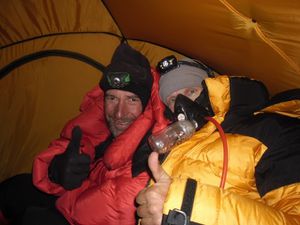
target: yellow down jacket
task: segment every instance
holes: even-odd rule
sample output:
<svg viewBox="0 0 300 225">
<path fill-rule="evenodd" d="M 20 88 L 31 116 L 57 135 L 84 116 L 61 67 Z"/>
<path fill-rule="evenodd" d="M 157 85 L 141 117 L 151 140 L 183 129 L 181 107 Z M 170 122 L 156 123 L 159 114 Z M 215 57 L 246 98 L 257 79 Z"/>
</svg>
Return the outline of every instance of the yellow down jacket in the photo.
<svg viewBox="0 0 300 225">
<path fill-rule="evenodd" d="M 214 124 L 210 122 L 206 123 L 192 138 L 173 149 L 163 162 L 162 166 L 173 179 L 164 205 L 163 220 L 165 225 L 170 210 L 180 209 L 185 206 L 189 205 L 191 213 L 187 213 L 191 224 L 218 225 L 300 225 L 300 91 L 296 90 L 280 94 L 270 100 L 265 85 L 258 81 L 242 77 L 219 76 L 215 78 L 209 78 L 205 80 L 203 94 L 214 114 L 213 118 L 221 124 L 225 132 L 229 150 L 228 155 L 228 167 L 226 183 L 224 188 L 219 187 L 223 168 L 223 143 L 219 133 Z M 187 180 L 193 180 L 193 188 L 187 188 Z M 183 197 L 189 195 L 188 199 Z"/>
</svg>

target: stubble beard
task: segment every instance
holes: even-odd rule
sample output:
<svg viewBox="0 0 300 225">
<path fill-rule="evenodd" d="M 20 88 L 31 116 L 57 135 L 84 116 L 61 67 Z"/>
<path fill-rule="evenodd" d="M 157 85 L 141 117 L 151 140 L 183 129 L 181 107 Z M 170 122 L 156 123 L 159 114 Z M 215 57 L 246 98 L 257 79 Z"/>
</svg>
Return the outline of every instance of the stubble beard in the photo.
<svg viewBox="0 0 300 225">
<path fill-rule="evenodd" d="M 110 130 L 114 137 L 116 137 L 118 136 L 126 130 L 132 123 L 136 118 L 129 118 L 119 119 L 115 119 L 111 117 L 107 117 L 106 119 Z M 124 125 L 121 125 L 122 124 Z"/>
</svg>

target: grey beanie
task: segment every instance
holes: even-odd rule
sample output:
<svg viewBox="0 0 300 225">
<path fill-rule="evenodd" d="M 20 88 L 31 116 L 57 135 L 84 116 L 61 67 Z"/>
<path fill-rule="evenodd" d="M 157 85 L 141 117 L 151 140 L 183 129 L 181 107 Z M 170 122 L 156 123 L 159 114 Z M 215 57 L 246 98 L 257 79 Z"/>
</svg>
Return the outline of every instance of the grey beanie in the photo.
<svg viewBox="0 0 300 225">
<path fill-rule="evenodd" d="M 159 81 L 159 93 L 160 97 L 165 104 L 167 104 L 167 97 L 172 93 L 175 91 L 185 88 L 200 86 L 201 86 L 202 81 L 208 77 L 207 72 L 195 66 L 180 64 L 179 62 L 180 66 L 162 75 Z M 195 62 L 194 60 L 188 58 L 184 58 L 180 61 L 192 62 L 196 63 Z"/>
</svg>

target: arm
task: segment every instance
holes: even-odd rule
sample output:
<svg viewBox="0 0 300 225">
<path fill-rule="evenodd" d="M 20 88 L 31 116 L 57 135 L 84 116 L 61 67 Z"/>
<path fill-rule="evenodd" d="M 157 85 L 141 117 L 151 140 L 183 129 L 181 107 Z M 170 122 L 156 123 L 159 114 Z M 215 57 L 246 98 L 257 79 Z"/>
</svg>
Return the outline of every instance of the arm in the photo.
<svg viewBox="0 0 300 225">
<path fill-rule="evenodd" d="M 269 193 L 262 199 L 254 200 L 240 195 L 229 190 L 223 190 L 217 187 L 197 183 L 197 187 L 191 217 L 191 221 L 201 223 L 206 225 L 211 224 L 238 225 L 249 224 L 274 225 L 300 225 L 300 197 L 299 193 L 300 189 L 300 184 L 295 184 L 285 187 L 280 188 Z M 186 180 L 174 180 L 170 186 L 167 197 L 165 201 L 163 213 L 167 216 L 169 209 L 181 208 L 182 200 L 186 184 Z"/>
<path fill-rule="evenodd" d="M 62 138 L 53 142 L 48 149 L 37 156 L 34 162 L 33 169 L 33 181 L 36 186 L 43 191 L 48 192 L 46 193 L 61 195 L 66 190 L 70 190 L 79 187 L 88 176 L 90 168 L 91 159 L 93 156 L 93 147 L 86 140 L 81 142 L 82 131 L 79 127 L 73 128 L 72 137 L 70 141 L 67 139 Z M 80 142 L 85 143 L 80 146 Z"/>
<path fill-rule="evenodd" d="M 80 107 L 81 113 L 76 117 L 67 123 L 62 131 L 59 139 L 52 141 L 50 145 L 47 149 L 36 156 L 33 166 L 33 182 L 39 189 L 47 193 L 58 195 L 60 195 L 65 192 L 65 188 L 58 184 L 50 180 L 48 175 L 49 167 L 54 157 L 63 153 L 64 153 L 70 141 L 72 131 L 74 126 L 80 126 L 83 132 L 80 148 L 80 152 L 88 155 L 91 159 L 94 159 L 95 151 L 95 146 L 104 141 L 109 136 L 109 131 L 106 125 L 103 109 L 103 94 L 99 87 L 96 87 L 86 95 L 84 100 Z M 90 161 L 93 163 L 93 160 Z"/>
<path fill-rule="evenodd" d="M 218 224 L 239 225 L 252 223 L 250 224 L 275 225 L 300 225 L 300 184 L 294 184 L 277 189 L 265 195 L 264 198 L 256 200 L 250 199 L 227 190 L 223 190 L 217 187 L 197 183 L 196 185 L 194 201 L 190 220 L 199 224 Z M 166 179 L 167 175 L 159 165 L 158 161 L 154 163 L 156 167 L 155 171 L 160 171 L 158 174 L 153 171 L 153 165 L 150 165 L 149 159 L 149 166 L 152 172 L 156 173 L 155 177 L 163 177 L 163 184 L 158 178 L 157 182 L 142 191 L 137 197 L 137 202 L 139 205 L 137 212 L 141 219 L 141 225 L 160 225 L 163 218 L 165 220 L 170 210 L 176 209 L 180 209 L 183 203 L 183 198 L 186 186 L 187 180 L 175 178 L 171 179 L 169 176 L 170 185 L 167 185 Z M 155 153 L 151 154 L 152 159 Z M 164 204 L 162 208 L 162 201 Z"/>
</svg>

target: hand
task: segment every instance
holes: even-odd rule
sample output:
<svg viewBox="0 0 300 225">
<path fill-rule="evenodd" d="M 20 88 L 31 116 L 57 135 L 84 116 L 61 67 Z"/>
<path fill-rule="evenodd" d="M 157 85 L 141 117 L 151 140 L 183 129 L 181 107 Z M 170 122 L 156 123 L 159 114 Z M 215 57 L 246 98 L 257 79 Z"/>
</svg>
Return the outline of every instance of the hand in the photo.
<svg viewBox="0 0 300 225">
<path fill-rule="evenodd" d="M 75 126 L 72 131 L 72 136 L 70 142 L 67 147 L 65 152 L 61 154 L 54 157 L 49 168 L 49 176 L 52 181 L 61 185 L 67 190 L 71 190 L 81 186 L 82 182 L 88 177 L 90 168 L 90 157 L 85 154 L 80 154 L 80 143 L 82 135 L 82 132 L 79 126 Z"/>
<path fill-rule="evenodd" d="M 155 180 L 154 184 L 142 190 L 137 196 L 136 201 L 139 205 L 137 208 L 137 214 L 141 219 L 140 223 L 143 225 L 160 225 L 162 220 L 162 214 L 164 202 L 171 182 L 170 176 L 164 171 L 159 162 L 158 157 L 158 152 L 152 152 L 149 157 L 148 162 L 149 167 Z"/>
</svg>

